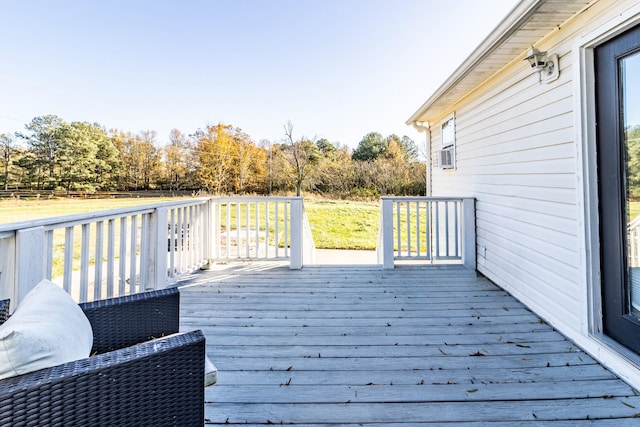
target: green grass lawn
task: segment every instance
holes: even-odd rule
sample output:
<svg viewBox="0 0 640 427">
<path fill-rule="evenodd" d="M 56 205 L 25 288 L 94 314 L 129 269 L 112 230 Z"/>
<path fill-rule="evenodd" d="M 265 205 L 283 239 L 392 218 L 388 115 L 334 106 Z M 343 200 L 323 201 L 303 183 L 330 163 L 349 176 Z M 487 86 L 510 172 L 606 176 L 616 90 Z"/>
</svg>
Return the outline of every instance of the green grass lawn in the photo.
<svg viewBox="0 0 640 427">
<path fill-rule="evenodd" d="M 377 241 L 380 216 L 380 203 L 350 201 L 318 200 L 305 200 L 305 208 L 309 221 L 316 247 L 322 249 L 360 249 L 375 250 Z"/>
</svg>

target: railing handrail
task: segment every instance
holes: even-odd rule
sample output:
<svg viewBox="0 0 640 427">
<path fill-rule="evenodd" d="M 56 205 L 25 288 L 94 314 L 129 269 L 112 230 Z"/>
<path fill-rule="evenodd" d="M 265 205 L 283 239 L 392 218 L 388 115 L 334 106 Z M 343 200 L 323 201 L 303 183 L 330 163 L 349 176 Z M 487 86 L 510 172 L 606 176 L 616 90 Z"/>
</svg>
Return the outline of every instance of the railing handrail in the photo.
<svg viewBox="0 0 640 427">
<path fill-rule="evenodd" d="M 303 197 L 299 196 L 213 196 L 208 199 L 218 202 L 235 202 L 239 201 L 246 202 L 258 202 L 262 201 L 279 202 L 286 202 L 294 200 L 303 200 Z"/>
<path fill-rule="evenodd" d="M 192 206 L 208 202 L 209 198 L 199 198 L 195 199 L 187 199 L 180 201 L 164 202 L 106 210 L 97 211 L 51 217 L 33 220 L 0 224 L 0 238 L 5 233 L 10 233 L 20 229 L 25 229 L 37 227 L 43 227 L 46 229 L 75 225 L 80 225 L 93 222 L 104 221 L 134 214 L 140 214 L 149 213 L 159 208 L 168 208 L 186 206 Z"/>
<path fill-rule="evenodd" d="M 389 200 L 399 202 L 424 201 L 461 201 L 467 199 L 475 199 L 472 197 L 459 197 L 437 196 L 383 196 L 380 198 L 384 201 L 385 200 Z"/>
</svg>

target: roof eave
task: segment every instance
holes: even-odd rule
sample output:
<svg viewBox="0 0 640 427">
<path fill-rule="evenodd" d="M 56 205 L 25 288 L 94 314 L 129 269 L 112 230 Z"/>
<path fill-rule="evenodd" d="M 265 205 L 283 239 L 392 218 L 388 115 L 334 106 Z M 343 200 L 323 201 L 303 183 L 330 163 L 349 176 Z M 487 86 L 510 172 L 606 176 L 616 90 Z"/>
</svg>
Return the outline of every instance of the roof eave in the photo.
<svg viewBox="0 0 640 427">
<path fill-rule="evenodd" d="M 545 4 L 547 0 L 521 0 L 511 11 L 483 41 L 478 46 L 471 54 L 456 70 L 406 122 L 407 126 L 417 122 L 427 122 L 429 118 L 427 114 L 433 105 L 445 94 L 455 87 L 461 82 L 490 56 L 495 52 L 531 18 L 541 6 Z M 466 93 L 460 96 L 463 97 Z"/>
</svg>

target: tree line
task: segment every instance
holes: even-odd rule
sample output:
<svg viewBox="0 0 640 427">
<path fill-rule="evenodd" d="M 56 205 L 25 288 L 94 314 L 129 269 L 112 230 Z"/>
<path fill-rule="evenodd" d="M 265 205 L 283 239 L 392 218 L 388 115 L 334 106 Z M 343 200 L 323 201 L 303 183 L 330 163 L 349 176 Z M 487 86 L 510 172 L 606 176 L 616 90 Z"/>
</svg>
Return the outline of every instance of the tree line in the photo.
<svg viewBox="0 0 640 427">
<path fill-rule="evenodd" d="M 159 146 L 156 131 L 128 132 L 117 129 L 106 129 L 98 123 L 68 122 L 55 115 L 34 117 L 21 132 L 0 135 L 0 185 L 5 191 L 20 190 L 80 192 L 156 190 L 187 191 L 204 191 L 214 194 L 283 194 L 308 192 L 336 197 L 376 197 L 382 195 L 419 195 L 425 192 L 425 164 L 419 160 L 418 148 L 410 137 L 393 135 L 386 137 L 375 131 L 365 135 L 355 150 L 321 139 L 297 137 L 291 122 L 284 125 L 282 140 L 273 142 L 265 140 L 256 143 L 242 129 L 226 124 L 209 125 L 190 134 L 173 129 L 165 146 Z"/>
</svg>

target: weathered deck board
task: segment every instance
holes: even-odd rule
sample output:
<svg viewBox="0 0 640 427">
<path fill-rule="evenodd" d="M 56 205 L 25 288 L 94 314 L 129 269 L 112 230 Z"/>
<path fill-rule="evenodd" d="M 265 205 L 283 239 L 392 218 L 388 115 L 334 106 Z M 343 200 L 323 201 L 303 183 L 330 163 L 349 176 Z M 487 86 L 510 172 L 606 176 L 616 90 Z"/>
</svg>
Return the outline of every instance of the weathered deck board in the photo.
<svg viewBox="0 0 640 427">
<path fill-rule="evenodd" d="M 405 266 L 389 271 L 373 267 L 306 267 L 300 272 L 272 264 L 257 264 L 197 275 L 182 288 L 182 329 L 202 329 L 207 336 L 207 351 L 219 369 L 218 384 L 205 390 L 207 424 L 229 424 L 370 425 L 400 426 L 415 425 L 561 426 L 588 425 L 616 426 L 637 425 L 640 408 L 640 395 L 511 297 L 473 272 L 458 266 L 421 267 Z"/>
</svg>

